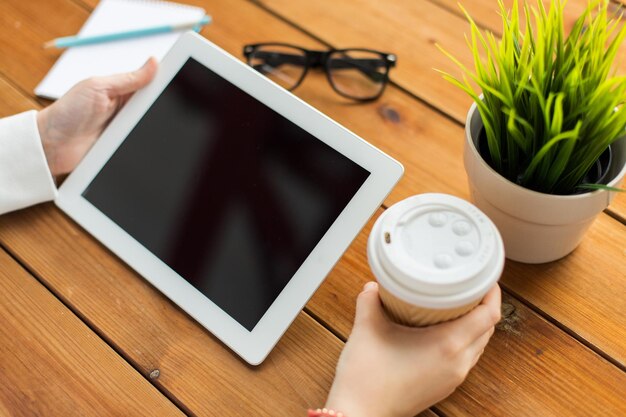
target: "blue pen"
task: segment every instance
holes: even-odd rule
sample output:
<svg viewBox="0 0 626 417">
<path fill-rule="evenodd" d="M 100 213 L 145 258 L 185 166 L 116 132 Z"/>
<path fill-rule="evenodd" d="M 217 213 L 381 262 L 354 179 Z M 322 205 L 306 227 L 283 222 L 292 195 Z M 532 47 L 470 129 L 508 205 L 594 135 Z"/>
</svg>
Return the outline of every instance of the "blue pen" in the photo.
<svg viewBox="0 0 626 417">
<path fill-rule="evenodd" d="M 87 45 L 146 36 L 183 30 L 187 30 L 192 29 L 198 32 L 202 26 L 209 24 L 212 18 L 206 14 L 201 20 L 172 25 L 166 25 L 115 33 L 81 37 L 77 36 L 61 37 L 44 43 L 44 48 L 63 48 Z"/>
</svg>

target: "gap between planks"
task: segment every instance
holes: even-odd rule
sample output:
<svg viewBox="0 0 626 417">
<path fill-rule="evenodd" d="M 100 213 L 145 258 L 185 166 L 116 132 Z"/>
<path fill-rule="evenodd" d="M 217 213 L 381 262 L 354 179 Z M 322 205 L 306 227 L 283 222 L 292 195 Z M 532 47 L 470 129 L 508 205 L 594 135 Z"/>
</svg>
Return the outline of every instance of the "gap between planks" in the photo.
<svg viewBox="0 0 626 417">
<path fill-rule="evenodd" d="M 153 386 L 184 414 L 188 416 L 194 416 L 196 415 L 192 412 L 167 389 L 157 382 L 152 380 L 148 375 L 144 375 L 137 363 L 132 360 L 130 355 L 126 355 L 123 349 L 114 343 L 101 332 L 97 326 L 96 326 L 69 303 L 52 288 L 34 271 L 24 262 L 9 248 L 0 241 L 0 250 L 2 250 L 15 262 L 29 274 L 55 298 L 83 323 L 123 360 L 128 364 L 149 383 Z"/>
<path fill-rule="evenodd" d="M 38 98 L 24 90 L 20 85 L 16 83 L 3 72 L 0 69 L 0 79 L 5 82 L 12 88 L 21 95 L 38 110 L 42 109 L 46 105 L 40 102 Z"/>
<path fill-rule="evenodd" d="M 90 5 L 86 3 L 81 0 L 69 0 L 73 3 L 85 10 L 91 13 L 93 9 Z"/>
</svg>

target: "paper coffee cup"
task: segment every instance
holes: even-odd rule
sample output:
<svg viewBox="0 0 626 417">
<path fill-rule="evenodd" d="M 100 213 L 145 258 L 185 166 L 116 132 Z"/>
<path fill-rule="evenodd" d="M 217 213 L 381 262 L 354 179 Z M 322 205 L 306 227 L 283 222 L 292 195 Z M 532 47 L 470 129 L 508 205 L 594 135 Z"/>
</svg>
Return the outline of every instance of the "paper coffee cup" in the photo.
<svg viewBox="0 0 626 417">
<path fill-rule="evenodd" d="M 392 319 L 402 324 L 413 326 L 424 326 L 457 318 L 473 309 L 498 280 L 504 267 L 504 247 L 498 230 L 486 215 L 470 203 L 454 196 L 433 193 L 413 196 L 394 205 L 385 211 L 376 222 L 368 239 L 368 262 L 379 283 L 380 296 L 385 308 Z"/>
</svg>

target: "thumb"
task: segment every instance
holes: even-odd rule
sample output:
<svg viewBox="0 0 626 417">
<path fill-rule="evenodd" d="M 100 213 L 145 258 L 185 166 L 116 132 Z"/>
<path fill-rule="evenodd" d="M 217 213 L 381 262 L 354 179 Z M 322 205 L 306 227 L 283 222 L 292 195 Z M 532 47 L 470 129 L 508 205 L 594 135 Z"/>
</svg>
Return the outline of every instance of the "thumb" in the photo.
<svg viewBox="0 0 626 417">
<path fill-rule="evenodd" d="M 148 84 L 155 76 L 157 68 L 157 61 L 151 56 L 142 67 L 134 71 L 126 73 L 103 77 L 102 82 L 109 92 L 110 97 L 116 97 L 125 95 L 134 92 Z"/>
<path fill-rule="evenodd" d="M 377 283 L 372 281 L 367 283 L 357 299 L 355 322 L 355 327 L 366 326 L 379 326 L 387 322 L 387 321 L 379 295 Z"/>
</svg>

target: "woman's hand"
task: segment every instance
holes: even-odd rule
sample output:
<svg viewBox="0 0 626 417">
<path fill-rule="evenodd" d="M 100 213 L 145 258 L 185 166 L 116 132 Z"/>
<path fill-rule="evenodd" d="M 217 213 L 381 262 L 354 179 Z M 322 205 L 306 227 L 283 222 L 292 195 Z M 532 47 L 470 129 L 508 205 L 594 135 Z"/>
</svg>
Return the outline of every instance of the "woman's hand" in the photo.
<svg viewBox="0 0 626 417">
<path fill-rule="evenodd" d="M 500 318 L 501 293 L 497 285 L 488 293 L 480 305 L 461 318 L 440 324 L 421 328 L 411 328 L 394 323 L 387 318 L 379 297 L 377 283 L 369 282 L 358 297 L 354 328 L 339 359 L 333 384 L 325 407 L 341 411 L 349 417 L 411 417 L 447 397 L 463 382 L 469 371 L 478 361 Z"/>
<path fill-rule="evenodd" d="M 77 84 L 62 97 L 51 105 L 38 113 L 37 122 L 46 158 L 51 172 L 53 176 L 68 173 L 72 171 L 90 148 L 116 113 L 128 100 L 134 92 L 148 84 L 154 77 L 157 67 L 155 58 L 150 58 L 140 69 L 127 73 L 103 77 L 96 77 L 85 80 Z"/>
</svg>

